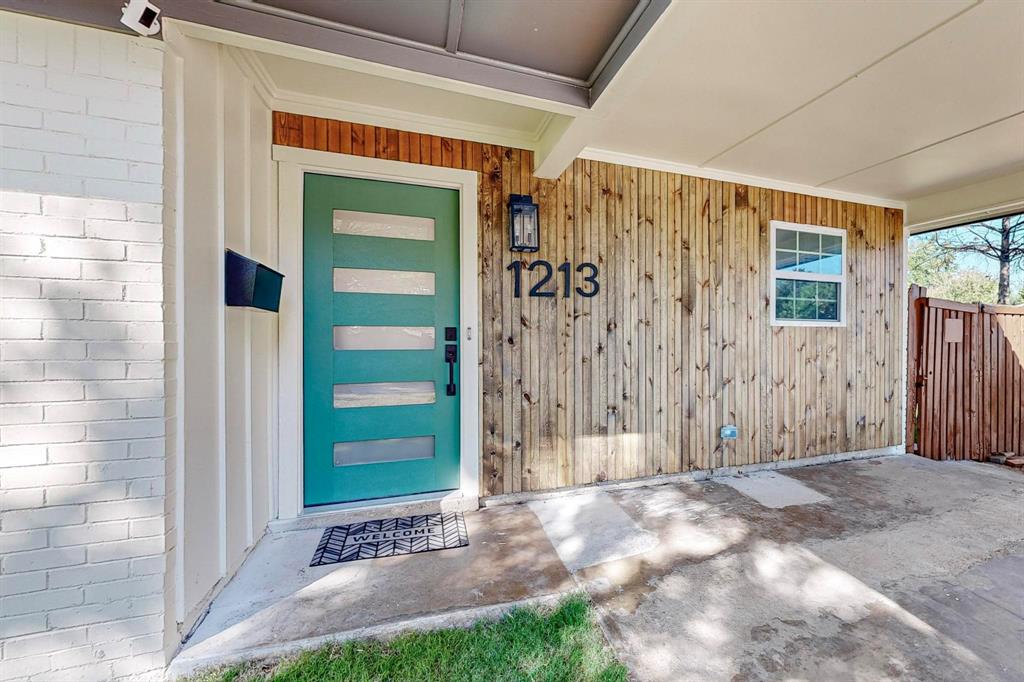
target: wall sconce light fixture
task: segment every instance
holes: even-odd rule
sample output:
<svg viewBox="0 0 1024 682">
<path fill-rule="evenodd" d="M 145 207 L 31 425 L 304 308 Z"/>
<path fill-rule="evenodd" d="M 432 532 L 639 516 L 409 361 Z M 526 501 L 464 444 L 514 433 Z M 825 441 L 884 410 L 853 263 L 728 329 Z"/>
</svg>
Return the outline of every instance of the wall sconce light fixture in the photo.
<svg viewBox="0 0 1024 682">
<path fill-rule="evenodd" d="M 530 195 L 511 194 L 509 198 L 510 251 L 535 252 L 539 250 L 540 237 L 539 208 Z"/>
</svg>

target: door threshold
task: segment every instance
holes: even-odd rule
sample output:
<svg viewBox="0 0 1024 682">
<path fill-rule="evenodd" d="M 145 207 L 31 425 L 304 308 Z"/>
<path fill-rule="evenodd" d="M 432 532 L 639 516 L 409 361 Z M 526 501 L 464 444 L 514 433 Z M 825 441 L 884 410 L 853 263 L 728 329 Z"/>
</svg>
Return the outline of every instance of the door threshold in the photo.
<svg viewBox="0 0 1024 682">
<path fill-rule="evenodd" d="M 474 511 L 479 508 L 479 498 L 475 496 L 468 496 L 459 490 L 452 490 L 376 499 L 311 507 L 306 507 L 297 518 L 270 521 L 267 528 L 272 532 L 283 532 L 340 525 L 381 518 L 439 513 Z"/>
</svg>

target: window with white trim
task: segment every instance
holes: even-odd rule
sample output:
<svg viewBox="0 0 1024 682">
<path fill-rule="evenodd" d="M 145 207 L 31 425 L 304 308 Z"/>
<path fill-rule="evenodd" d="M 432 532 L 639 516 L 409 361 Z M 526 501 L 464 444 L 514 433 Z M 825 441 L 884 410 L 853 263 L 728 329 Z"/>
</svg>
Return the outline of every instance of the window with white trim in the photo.
<svg viewBox="0 0 1024 682">
<path fill-rule="evenodd" d="M 847 234 L 845 230 L 777 221 L 771 221 L 771 246 L 772 282 L 771 297 L 772 323 L 776 325 L 843 326 L 846 320 L 845 300 L 846 286 L 846 244 Z"/>
</svg>

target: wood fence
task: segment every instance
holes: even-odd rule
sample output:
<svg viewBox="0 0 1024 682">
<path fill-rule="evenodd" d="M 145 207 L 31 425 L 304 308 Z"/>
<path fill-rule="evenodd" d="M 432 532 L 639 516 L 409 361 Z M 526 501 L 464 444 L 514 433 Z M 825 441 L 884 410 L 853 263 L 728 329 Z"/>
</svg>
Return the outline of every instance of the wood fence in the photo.
<svg viewBox="0 0 1024 682">
<path fill-rule="evenodd" d="M 928 297 L 926 289 L 912 285 L 909 298 L 907 437 L 908 451 L 933 459 L 984 460 L 994 452 L 1024 453 L 1024 306 L 1005 306 L 966 304 Z"/>
</svg>

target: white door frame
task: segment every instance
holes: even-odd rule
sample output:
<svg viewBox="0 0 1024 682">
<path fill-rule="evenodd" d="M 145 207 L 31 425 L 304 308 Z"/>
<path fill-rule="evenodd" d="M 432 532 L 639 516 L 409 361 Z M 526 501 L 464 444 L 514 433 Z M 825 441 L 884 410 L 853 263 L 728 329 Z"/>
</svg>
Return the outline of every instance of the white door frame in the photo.
<svg viewBox="0 0 1024 682">
<path fill-rule="evenodd" d="M 452 494 L 461 497 L 463 503 L 475 508 L 479 493 L 480 445 L 478 255 L 478 181 L 477 172 L 274 145 L 272 158 L 278 164 L 279 196 L 278 220 L 279 240 L 279 269 L 286 276 L 281 298 L 279 326 L 279 399 L 278 512 L 279 519 L 295 518 L 303 513 L 302 300 L 303 177 L 306 172 L 456 189 L 460 197 L 460 356 L 459 371 L 462 396 L 460 403 L 460 489 Z"/>
</svg>

